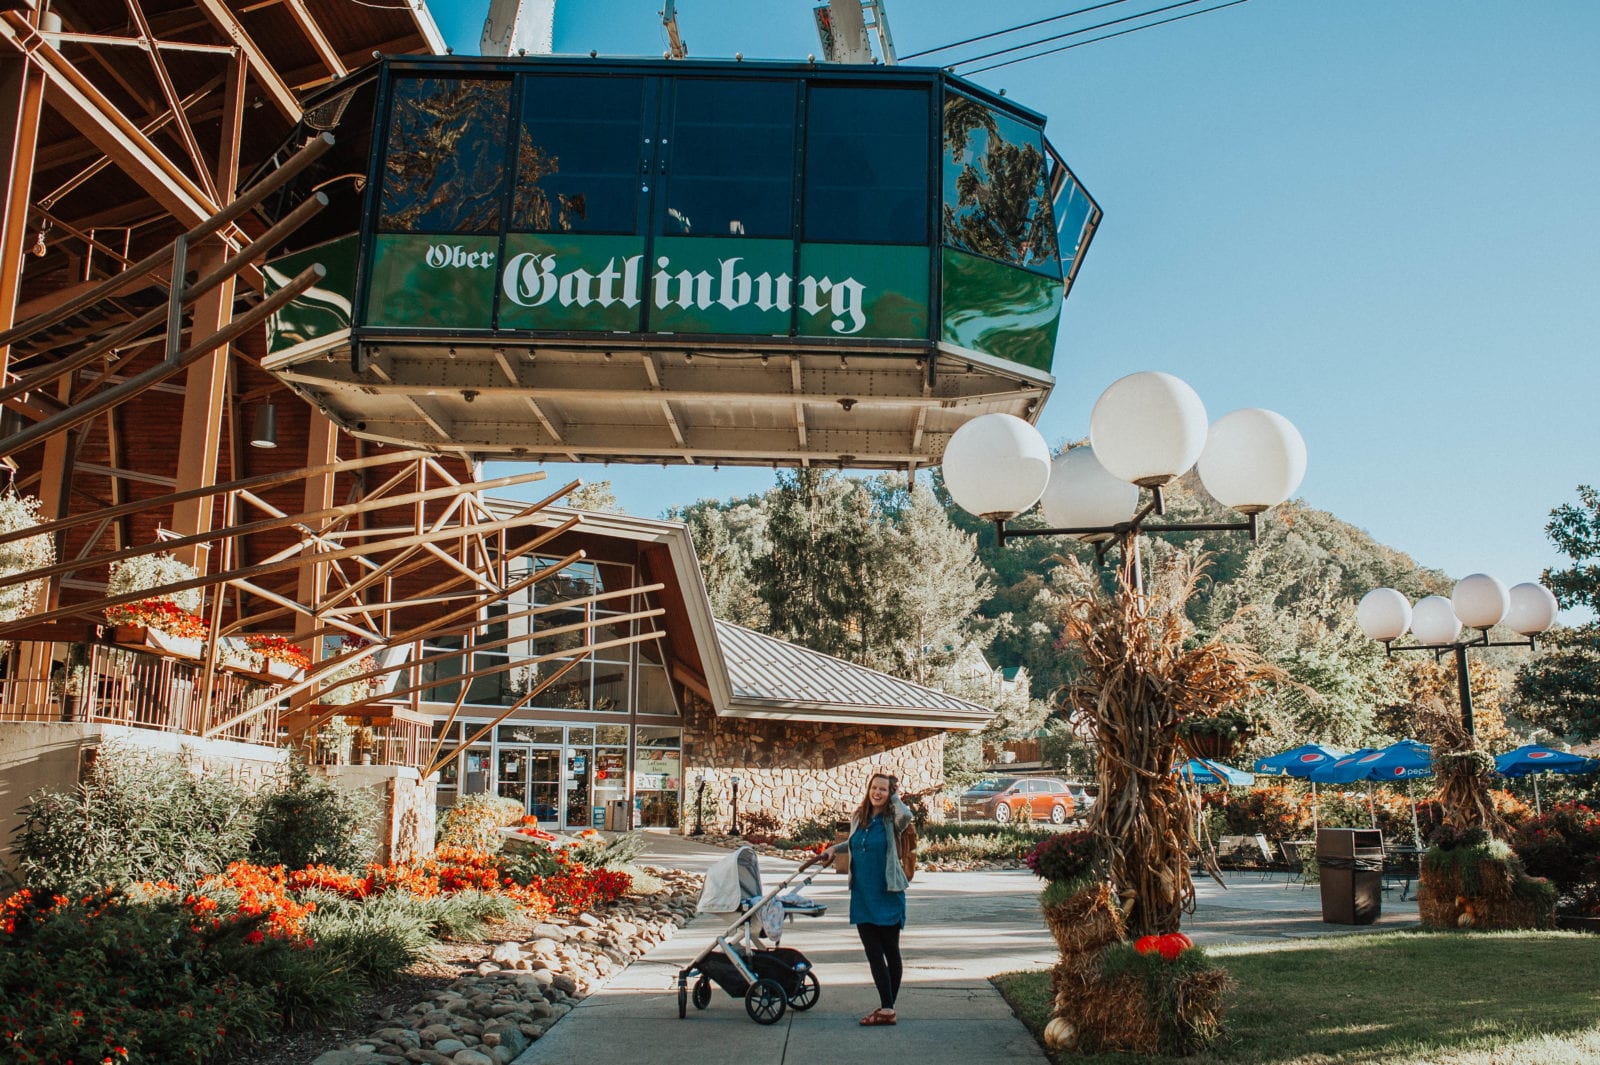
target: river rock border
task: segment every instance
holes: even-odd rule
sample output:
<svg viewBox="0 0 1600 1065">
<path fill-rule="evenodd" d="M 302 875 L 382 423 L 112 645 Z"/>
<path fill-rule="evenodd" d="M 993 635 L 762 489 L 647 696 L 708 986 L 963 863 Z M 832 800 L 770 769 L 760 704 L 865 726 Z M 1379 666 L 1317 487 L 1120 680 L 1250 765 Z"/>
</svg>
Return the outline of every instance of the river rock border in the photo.
<svg viewBox="0 0 1600 1065">
<path fill-rule="evenodd" d="M 594 989 L 659 943 L 670 938 L 694 916 L 703 877 L 675 870 L 651 869 L 667 888 L 656 895 L 626 898 L 598 913 L 583 913 L 570 918 L 552 917 L 536 926 L 529 941 L 508 940 L 494 945 L 486 960 L 429 999 L 402 1011 L 386 1007 L 384 1024 L 365 1037 L 319 1055 L 313 1065 L 508 1065 Z"/>
</svg>

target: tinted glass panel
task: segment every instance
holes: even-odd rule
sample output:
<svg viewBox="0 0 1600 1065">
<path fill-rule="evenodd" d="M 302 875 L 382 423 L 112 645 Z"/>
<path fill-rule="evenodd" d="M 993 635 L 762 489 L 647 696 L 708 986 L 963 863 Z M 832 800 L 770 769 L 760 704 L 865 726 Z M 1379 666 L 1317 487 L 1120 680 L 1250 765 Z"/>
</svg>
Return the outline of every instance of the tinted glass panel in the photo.
<svg viewBox="0 0 1600 1065">
<path fill-rule="evenodd" d="M 929 140 L 928 92 L 924 89 L 870 89 L 814 86 L 810 91 L 808 105 L 805 199 L 805 240 L 830 242 L 918 244 L 927 243 Z"/>
<path fill-rule="evenodd" d="M 672 235 L 788 237 L 791 230 L 797 84 L 792 82 L 683 80 L 677 84 L 669 139 L 663 232 Z"/>
<path fill-rule="evenodd" d="M 943 113 L 943 226 L 945 243 L 968 251 L 1059 277 L 1055 223 L 1047 178 L 1042 132 L 1009 116 L 993 111 L 965 95 L 949 94 Z"/>
<path fill-rule="evenodd" d="M 643 78 L 528 77 L 525 82 L 511 228 L 537 232 L 634 233 L 641 183 Z"/>
<path fill-rule="evenodd" d="M 394 81 L 392 103 L 384 161 L 379 228 L 388 232 L 494 233 L 498 230 L 505 188 L 507 125 L 512 87 L 508 80 L 403 78 Z"/>
</svg>

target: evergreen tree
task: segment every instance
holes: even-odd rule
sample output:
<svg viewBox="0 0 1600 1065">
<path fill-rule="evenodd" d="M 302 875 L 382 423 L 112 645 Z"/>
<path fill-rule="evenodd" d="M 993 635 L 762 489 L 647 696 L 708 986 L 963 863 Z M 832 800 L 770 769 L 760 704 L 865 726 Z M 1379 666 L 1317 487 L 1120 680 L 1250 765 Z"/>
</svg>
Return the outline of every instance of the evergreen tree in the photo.
<svg viewBox="0 0 1600 1065">
<path fill-rule="evenodd" d="M 666 517 L 684 522 L 689 526 L 714 616 L 759 631 L 766 631 L 769 620 L 766 604 L 758 593 L 752 575 L 755 559 L 768 551 L 766 503 L 760 495 L 725 502 L 707 499 L 682 507 L 671 508 Z"/>
<path fill-rule="evenodd" d="M 1517 691 L 1527 702 L 1522 714 L 1553 731 L 1583 741 L 1600 738 L 1600 622 L 1592 620 L 1576 627 L 1553 631 L 1546 639 L 1541 654 L 1526 665 L 1517 677 Z M 1573 563 L 1569 568 L 1546 570 L 1545 580 L 1565 609 L 1588 609 L 1592 615 L 1600 615 L 1600 539 L 1600 492 L 1590 485 L 1578 487 L 1579 504 L 1564 504 L 1554 509 L 1545 530 L 1550 539 Z"/>
</svg>

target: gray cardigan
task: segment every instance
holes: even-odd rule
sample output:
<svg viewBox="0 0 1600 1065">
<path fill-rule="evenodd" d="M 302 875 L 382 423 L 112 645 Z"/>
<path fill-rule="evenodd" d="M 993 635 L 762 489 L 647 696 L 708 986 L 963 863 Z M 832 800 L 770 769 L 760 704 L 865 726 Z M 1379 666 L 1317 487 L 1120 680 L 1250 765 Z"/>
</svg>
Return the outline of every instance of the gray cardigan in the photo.
<svg viewBox="0 0 1600 1065">
<path fill-rule="evenodd" d="M 912 820 L 912 813 L 896 793 L 890 796 L 890 811 L 894 837 L 893 844 L 887 849 L 886 888 L 892 892 L 905 892 L 910 884 L 899 861 L 898 850 L 899 837 Z M 849 839 L 828 848 L 826 852 L 830 857 L 849 847 Z M 852 833 L 863 826 L 856 823 L 856 818 L 852 816 L 851 827 Z M 851 879 L 850 886 L 854 888 L 854 867 L 852 863 L 850 875 Z"/>
</svg>

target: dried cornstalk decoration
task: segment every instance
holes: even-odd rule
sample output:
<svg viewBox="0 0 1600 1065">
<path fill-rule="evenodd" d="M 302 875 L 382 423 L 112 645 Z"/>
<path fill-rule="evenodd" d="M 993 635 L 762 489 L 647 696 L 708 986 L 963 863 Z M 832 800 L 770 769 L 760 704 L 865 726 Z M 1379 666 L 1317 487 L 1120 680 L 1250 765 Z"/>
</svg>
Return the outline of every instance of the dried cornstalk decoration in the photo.
<svg viewBox="0 0 1600 1065">
<path fill-rule="evenodd" d="M 1458 831 L 1480 827 L 1494 838 L 1505 838 L 1509 828 L 1495 809 L 1490 792 L 1494 769 L 1493 759 L 1478 744 L 1475 736 L 1467 731 L 1458 712 L 1438 698 L 1423 700 L 1416 708 L 1417 727 L 1433 748 L 1436 795 L 1445 824 Z"/>
<path fill-rule="evenodd" d="M 1257 691 L 1257 685 L 1282 678 L 1282 673 L 1248 648 L 1219 638 L 1188 648 L 1194 630 L 1184 611 L 1208 565 L 1208 559 L 1176 554 L 1153 574 L 1150 591 L 1141 596 L 1135 588 L 1132 551 L 1125 551 L 1112 596 L 1095 594 L 1095 579 L 1076 559 L 1059 559 L 1088 592 L 1069 599 L 1063 607 L 1063 646 L 1079 655 L 1083 667 L 1066 693 L 1076 726 L 1093 733 L 1099 745 L 1100 801 L 1095 805 L 1094 826 L 1110 859 L 1110 875 L 1127 911 L 1126 926 L 1129 937 L 1177 932 L 1184 912 L 1193 908 L 1194 893 L 1188 862 L 1194 848 L 1193 787 L 1175 774 L 1178 725 L 1191 717 L 1212 715 Z"/>
</svg>

